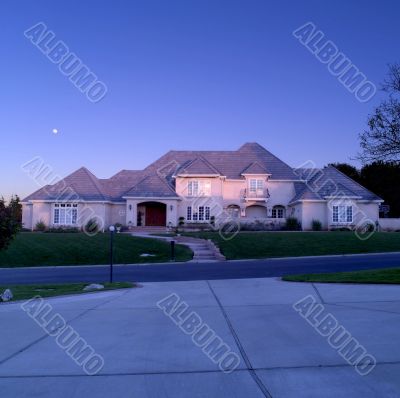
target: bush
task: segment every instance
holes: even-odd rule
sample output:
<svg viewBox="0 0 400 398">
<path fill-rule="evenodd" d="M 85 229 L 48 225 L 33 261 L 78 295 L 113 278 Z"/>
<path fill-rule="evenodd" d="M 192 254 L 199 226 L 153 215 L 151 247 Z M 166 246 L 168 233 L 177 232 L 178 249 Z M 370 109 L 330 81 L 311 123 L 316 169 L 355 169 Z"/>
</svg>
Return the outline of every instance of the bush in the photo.
<svg viewBox="0 0 400 398">
<path fill-rule="evenodd" d="M 58 227 L 53 227 L 49 228 L 44 232 L 51 233 L 77 233 L 79 232 L 79 228 L 75 227 L 65 227 L 62 226 Z"/>
<path fill-rule="evenodd" d="M 315 231 L 321 231 L 322 227 L 321 221 L 313 219 L 315 220 L 312 220 L 312 230 Z"/>
<path fill-rule="evenodd" d="M 95 218 L 91 219 L 86 223 L 85 228 L 84 227 L 85 232 L 93 234 L 99 231 L 99 226 Z"/>
<path fill-rule="evenodd" d="M 46 229 L 46 225 L 43 220 L 39 220 L 36 224 L 35 226 L 35 230 L 37 231 L 44 232 Z"/>
<path fill-rule="evenodd" d="M 240 223 L 240 230 L 245 231 L 271 231 L 282 230 L 282 224 L 280 223 L 276 223 L 268 221 L 255 220 L 254 222 L 245 222 Z"/>
<path fill-rule="evenodd" d="M 301 223 L 294 217 L 288 217 L 286 220 L 286 221 L 285 229 L 288 231 L 297 231 L 301 230 Z"/>
<path fill-rule="evenodd" d="M 185 218 L 183 217 L 179 217 L 178 221 L 178 225 L 181 226 L 183 226 L 185 223 Z"/>
</svg>

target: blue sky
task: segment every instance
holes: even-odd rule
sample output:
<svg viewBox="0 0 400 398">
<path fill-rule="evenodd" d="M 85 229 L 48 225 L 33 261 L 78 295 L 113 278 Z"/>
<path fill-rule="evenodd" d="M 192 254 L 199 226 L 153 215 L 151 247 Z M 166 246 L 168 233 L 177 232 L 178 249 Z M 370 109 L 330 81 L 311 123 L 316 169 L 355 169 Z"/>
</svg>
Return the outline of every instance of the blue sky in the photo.
<svg viewBox="0 0 400 398">
<path fill-rule="evenodd" d="M 84 165 L 100 178 L 107 178 L 121 169 L 141 169 L 170 149 L 236 149 L 245 142 L 256 141 L 294 167 L 311 158 L 319 167 L 331 162 L 351 162 L 358 150 L 358 133 L 364 129 L 367 117 L 382 96 L 378 94 L 369 102 L 361 103 L 339 83 L 317 59 L 292 36 L 292 31 L 310 20 L 335 43 L 371 81 L 378 85 L 384 77 L 388 63 L 399 62 L 398 46 L 400 3 L 393 1 L 347 1 L 337 2 L 315 1 L 203 1 L 133 1 L 123 0 L 83 1 L 29 1 L 7 0 L 1 2 L 2 39 L 0 128 L 1 134 L 0 193 L 6 197 L 13 193 L 23 196 L 38 188 L 20 166 L 38 155 L 62 177 Z M 107 95 L 99 103 L 91 103 L 22 33 L 37 22 L 44 22 L 108 87 Z"/>
</svg>

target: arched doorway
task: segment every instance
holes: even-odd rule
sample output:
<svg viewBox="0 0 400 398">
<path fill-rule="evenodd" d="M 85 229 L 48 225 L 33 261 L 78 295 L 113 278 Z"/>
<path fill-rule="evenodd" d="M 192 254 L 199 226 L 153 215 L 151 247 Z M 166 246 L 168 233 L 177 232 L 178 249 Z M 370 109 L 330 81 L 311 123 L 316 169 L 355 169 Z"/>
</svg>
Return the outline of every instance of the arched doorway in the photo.
<svg viewBox="0 0 400 398">
<path fill-rule="evenodd" d="M 138 205 L 138 225 L 145 226 L 166 226 L 166 215 L 167 211 L 166 204 L 158 202 L 143 202 Z"/>
<path fill-rule="evenodd" d="M 251 218 L 267 218 L 268 216 L 267 212 L 267 208 L 263 206 L 259 205 L 251 205 L 246 208 L 246 217 Z"/>
</svg>

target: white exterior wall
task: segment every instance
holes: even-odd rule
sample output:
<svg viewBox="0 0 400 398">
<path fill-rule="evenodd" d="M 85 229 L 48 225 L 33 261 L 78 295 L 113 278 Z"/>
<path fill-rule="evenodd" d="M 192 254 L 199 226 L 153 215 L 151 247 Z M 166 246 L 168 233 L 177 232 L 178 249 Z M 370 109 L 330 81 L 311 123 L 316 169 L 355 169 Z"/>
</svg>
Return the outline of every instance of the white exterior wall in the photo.
<svg viewBox="0 0 400 398">
<path fill-rule="evenodd" d="M 32 228 L 34 229 L 36 225 L 39 221 L 43 221 L 44 222 L 46 226 L 50 226 L 52 221 L 51 210 L 51 205 L 50 203 L 38 202 L 34 202 L 32 206 Z"/>
<path fill-rule="evenodd" d="M 22 204 L 22 220 L 23 228 L 32 229 L 33 229 L 32 218 L 32 212 L 33 208 L 32 204 Z"/>
<path fill-rule="evenodd" d="M 328 229 L 328 208 L 326 202 L 303 202 L 302 205 L 301 218 L 298 220 L 301 221 L 303 231 L 304 230 L 312 230 L 312 221 L 317 220 L 321 222 L 322 229 Z"/>
<path fill-rule="evenodd" d="M 400 229 L 400 218 L 380 218 L 379 221 L 379 225 L 381 230 L 390 232 L 391 231 L 399 231 Z"/>
</svg>

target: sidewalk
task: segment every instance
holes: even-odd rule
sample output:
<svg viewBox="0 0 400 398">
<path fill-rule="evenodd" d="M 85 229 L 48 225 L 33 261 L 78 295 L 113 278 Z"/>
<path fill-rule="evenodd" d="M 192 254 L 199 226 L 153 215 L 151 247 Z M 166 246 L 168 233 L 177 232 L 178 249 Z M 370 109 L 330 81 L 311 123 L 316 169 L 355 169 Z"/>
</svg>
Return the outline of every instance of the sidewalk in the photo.
<svg viewBox="0 0 400 398">
<path fill-rule="evenodd" d="M 209 398 L 231 397 L 326 398 L 342 396 L 351 397 L 399 397 L 400 347 L 398 343 L 398 331 L 400 327 L 400 286 L 303 284 L 283 282 L 274 278 L 259 279 L 150 283 L 144 283 L 143 287 L 122 292 L 110 292 L 47 300 L 96 351 L 104 357 L 105 365 L 97 376 L 87 376 L 75 362 L 21 310 L 18 303 L 0 306 L 0 381 L 2 396 L 21 397 L 64 397 L 89 395 L 99 397 L 205 397 Z M 325 306 L 378 361 L 378 365 L 366 376 L 360 376 L 292 307 L 293 303 L 310 294 Z M 240 357 L 240 365 L 232 374 L 225 374 L 193 342 L 190 336 L 182 332 L 155 304 L 171 293 L 177 294 Z"/>
</svg>

